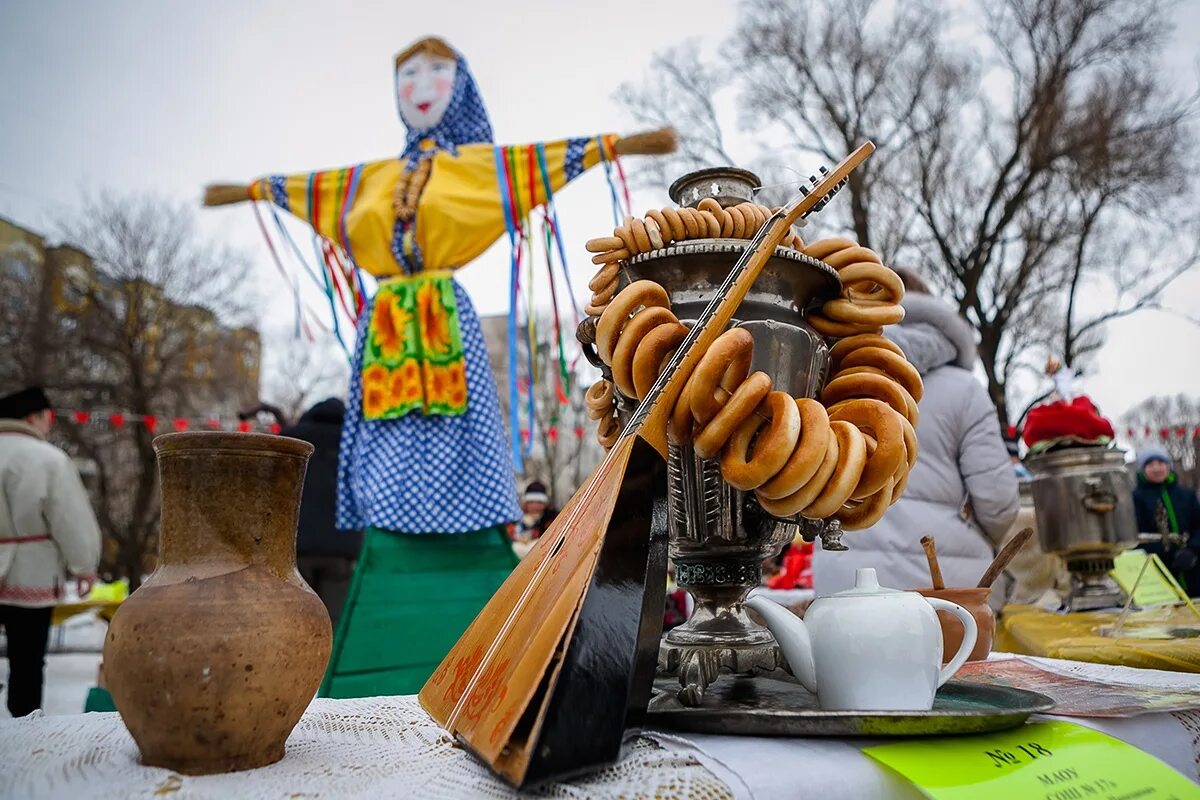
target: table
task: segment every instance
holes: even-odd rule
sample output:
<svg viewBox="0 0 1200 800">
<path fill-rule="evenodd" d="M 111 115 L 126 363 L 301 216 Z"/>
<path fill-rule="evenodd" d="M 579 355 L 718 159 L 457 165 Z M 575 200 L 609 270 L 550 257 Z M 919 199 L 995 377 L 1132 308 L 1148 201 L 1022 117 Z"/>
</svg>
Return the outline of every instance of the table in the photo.
<svg viewBox="0 0 1200 800">
<path fill-rule="evenodd" d="M 345 700 L 315 699 L 288 741 L 287 756 L 276 764 L 249 772 L 186 778 L 138 764 L 136 747 L 115 713 L 33 718 L 0 722 L 0 797 L 45 798 L 93 796 L 197 798 L 414 797 L 435 799 L 468 797 L 505 798 L 516 796 L 426 716 L 413 696 Z M 551 798 L 621 797 L 729 799 L 819 797 L 823 800 L 921 797 L 912 786 L 859 752 L 877 740 L 756 738 L 645 731 L 631 734 L 619 763 L 579 780 L 540 787 L 525 796 Z M 1068 719 L 1118 737 L 1160 758 L 1195 781 L 1200 780 L 1200 712 L 1174 712 L 1119 719 Z M 1125 680 L 1149 679 L 1200 690 L 1200 677 L 1108 667 L 1106 674 Z M 1064 667 L 1086 676 L 1091 665 L 1059 662 Z"/>
</svg>

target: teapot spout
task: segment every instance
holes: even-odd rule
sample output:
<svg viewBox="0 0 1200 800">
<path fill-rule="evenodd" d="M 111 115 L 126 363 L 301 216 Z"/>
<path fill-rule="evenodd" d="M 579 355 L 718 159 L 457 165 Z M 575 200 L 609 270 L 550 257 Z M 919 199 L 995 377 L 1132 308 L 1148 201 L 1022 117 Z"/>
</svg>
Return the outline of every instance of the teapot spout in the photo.
<svg viewBox="0 0 1200 800">
<path fill-rule="evenodd" d="M 746 606 L 756 611 L 764 620 L 768 628 L 778 643 L 796 678 L 808 691 L 816 693 L 816 681 L 811 639 L 805 623 L 798 617 L 782 606 L 762 596 L 752 596 L 745 601 Z"/>
</svg>

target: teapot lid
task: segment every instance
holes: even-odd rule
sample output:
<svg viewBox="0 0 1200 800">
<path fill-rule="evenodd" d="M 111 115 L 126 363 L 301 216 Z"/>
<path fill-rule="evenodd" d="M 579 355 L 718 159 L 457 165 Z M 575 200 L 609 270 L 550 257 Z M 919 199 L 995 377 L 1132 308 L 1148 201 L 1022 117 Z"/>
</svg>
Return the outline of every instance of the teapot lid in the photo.
<svg viewBox="0 0 1200 800">
<path fill-rule="evenodd" d="M 835 593 L 830 597 L 855 597 L 891 594 L 904 594 L 901 590 L 881 586 L 878 581 L 876 570 L 872 568 L 857 568 L 855 575 L 855 585 L 851 588 Z"/>
</svg>

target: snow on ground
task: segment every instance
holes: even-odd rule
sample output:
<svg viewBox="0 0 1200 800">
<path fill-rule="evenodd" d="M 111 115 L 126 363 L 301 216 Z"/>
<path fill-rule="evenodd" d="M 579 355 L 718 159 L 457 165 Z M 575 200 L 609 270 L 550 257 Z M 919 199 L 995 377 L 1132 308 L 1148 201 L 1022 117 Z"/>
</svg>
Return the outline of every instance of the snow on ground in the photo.
<svg viewBox="0 0 1200 800">
<path fill-rule="evenodd" d="M 89 689 L 96 685 L 97 672 L 101 661 L 101 652 L 107 625 L 93 615 L 85 614 L 69 619 L 62 625 L 51 629 L 43 695 L 44 712 L 49 715 L 81 714 Z M 8 718 L 7 699 L 8 667 L 5 657 L 0 679 L 4 686 L 0 691 L 0 718 Z"/>
</svg>

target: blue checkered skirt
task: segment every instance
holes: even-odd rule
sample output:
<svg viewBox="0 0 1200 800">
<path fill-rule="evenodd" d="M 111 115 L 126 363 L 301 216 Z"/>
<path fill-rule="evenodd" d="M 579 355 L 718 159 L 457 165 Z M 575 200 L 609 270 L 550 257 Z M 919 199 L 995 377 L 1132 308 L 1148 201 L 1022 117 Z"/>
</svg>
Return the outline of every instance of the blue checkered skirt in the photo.
<svg viewBox="0 0 1200 800">
<path fill-rule="evenodd" d="M 371 308 L 369 302 L 360 317 L 349 397 L 340 446 L 336 520 L 339 530 L 361 530 L 369 526 L 406 533 L 455 534 L 478 530 L 519 519 L 514 472 L 499 407 L 498 396 L 478 318 L 466 290 L 453 281 L 465 356 L 468 408 L 461 416 L 422 415 L 418 410 L 395 420 L 363 420 L 361 364 Z"/>
</svg>

